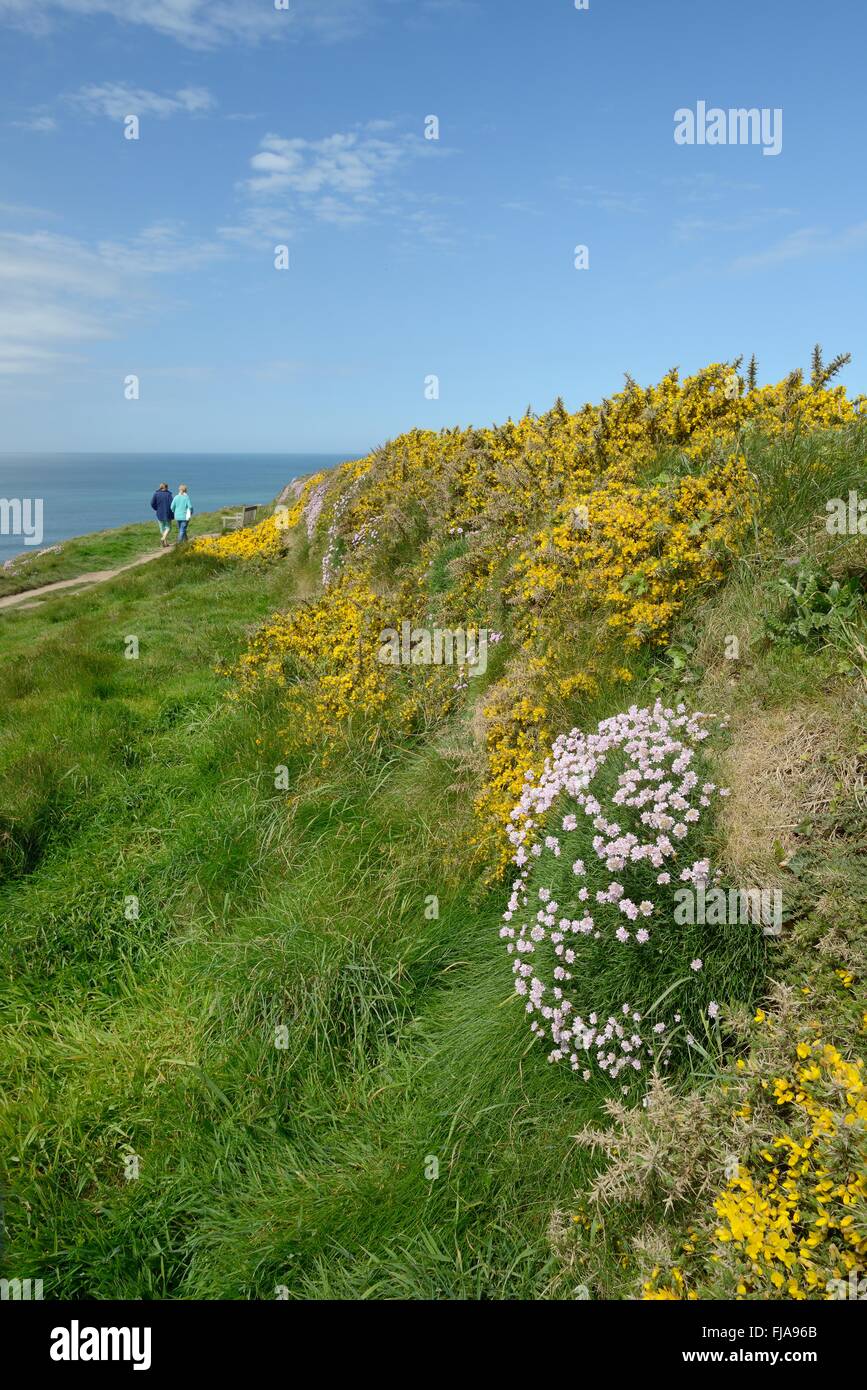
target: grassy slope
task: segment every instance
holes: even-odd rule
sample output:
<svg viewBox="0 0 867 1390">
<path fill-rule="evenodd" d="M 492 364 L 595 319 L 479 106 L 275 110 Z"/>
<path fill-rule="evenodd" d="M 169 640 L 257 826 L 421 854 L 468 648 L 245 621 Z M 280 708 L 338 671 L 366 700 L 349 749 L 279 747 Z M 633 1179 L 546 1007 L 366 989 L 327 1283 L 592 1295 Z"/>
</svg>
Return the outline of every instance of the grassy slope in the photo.
<svg viewBox="0 0 867 1390">
<path fill-rule="evenodd" d="M 300 1292 L 466 1296 L 539 1290 L 549 1256 L 544 1239 L 551 1198 L 574 1185 L 569 1078 L 526 1058 L 527 1041 L 494 940 L 500 899 L 443 867 L 467 836 L 467 799 L 447 754 L 408 752 L 386 766 L 341 766 L 327 784 L 300 791 L 292 820 L 269 772 L 284 757 L 274 729 L 227 704 L 212 665 L 238 650 L 245 626 L 288 598 L 288 569 L 248 574 L 174 556 L 94 594 L 86 611 L 61 598 L 37 615 L 5 616 L 2 703 L 33 731 L 28 745 L 4 749 L 4 805 L 13 784 L 19 788 L 12 870 L 27 870 L 3 891 L 5 975 L 15 980 L 6 998 L 8 1124 L 16 1176 L 6 1209 L 16 1262 L 41 1271 L 53 1294 L 133 1297 L 271 1295 L 278 1281 Z M 190 616 L 190 639 L 175 647 L 164 634 L 180 612 Z M 129 1148 L 143 1156 L 140 1181 L 124 1182 L 122 1155 Z M 123 637 L 133 631 L 141 638 L 140 661 L 123 660 Z M 130 893 L 141 898 L 141 919 L 126 922 L 123 903 Z M 424 920 L 425 895 L 440 893 L 440 920 Z M 290 1025 L 290 1050 L 274 1047 L 274 1024 Z M 425 1180 L 427 1155 L 439 1157 L 441 1177 Z"/>
<path fill-rule="evenodd" d="M 573 1142 L 577 1129 L 600 1118 L 603 1089 L 580 1088 L 530 1040 L 496 934 L 503 894 L 483 888 L 462 852 L 470 832 L 473 739 L 459 722 L 435 745 L 340 764 L 318 783 L 291 762 L 289 798 L 273 788 L 273 769 L 287 759 L 278 710 L 228 703 L 213 664 L 238 654 L 250 624 L 307 592 L 311 578 L 301 551 L 288 564 L 261 571 L 178 555 L 94 591 L 86 606 L 58 597 L 36 613 L 9 613 L 0 620 L 0 805 L 11 807 L 0 833 L 7 880 L 2 890 L 7 1184 L 8 1273 L 43 1277 L 47 1297 L 272 1297 L 279 1283 L 297 1297 L 574 1297 L 548 1239 L 551 1212 L 569 1206 L 599 1162 Z M 838 697 L 841 679 L 823 658 L 758 646 L 736 678 L 720 663 L 718 634 L 754 628 L 771 595 L 776 567 L 743 567 L 682 634 L 695 689 L 735 716 L 734 735 L 770 711 Z M 139 1180 L 124 1181 L 124 1155 L 141 1157 Z M 139 635 L 140 661 L 123 659 L 124 638 Z M 139 920 L 124 917 L 129 895 L 140 897 Z M 424 916 L 429 894 L 439 896 L 439 919 Z M 279 1024 L 288 1027 L 288 1050 L 273 1045 Z M 652 675 L 634 699 L 652 695 Z M 189 635 L 172 641 L 184 616 Z"/>
<path fill-rule="evenodd" d="M 77 537 L 63 542 L 60 552 L 40 555 L 26 551 L 15 557 L 14 571 L 0 571 L 0 597 L 27 591 L 40 586 L 77 577 L 87 572 L 119 568 L 140 556 L 158 549 L 159 537 L 155 523 L 151 521 Z M 225 508 L 217 511 L 195 515 L 190 532 L 191 536 L 221 529 L 221 516 L 238 508 Z M 263 518 L 268 509 L 260 509 L 259 518 Z M 177 530 L 173 527 L 173 539 L 177 538 Z"/>
</svg>

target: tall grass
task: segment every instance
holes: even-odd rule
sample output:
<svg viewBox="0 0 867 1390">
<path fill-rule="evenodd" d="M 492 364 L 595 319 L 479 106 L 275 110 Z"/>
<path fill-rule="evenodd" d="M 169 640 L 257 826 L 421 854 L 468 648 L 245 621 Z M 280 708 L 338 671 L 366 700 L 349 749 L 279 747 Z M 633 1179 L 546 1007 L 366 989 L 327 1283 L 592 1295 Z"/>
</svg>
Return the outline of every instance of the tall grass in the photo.
<svg viewBox="0 0 867 1390">
<path fill-rule="evenodd" d="M 44 613 L 7 615 L 2 673 L 4 826 L 3 943 L 4 1110 L 9 1268 L 37 1270 L 51 1296 L 127 1297 L 272 1296 L 277 1282 L 308 1296 L 491 1296 L 538 1291 L 545 1279 L 547 1222 L 551 1197 L 570 1193 L 576 1177 L 570 1139 L 578 1119 L 571 1085 L 532 1058 L 496 946 L 497 894 L 484 891 L 473 868 L 457 870 L 469 831 L 467 797 L 453 787 L 454 761 L 430 748 L 347 762 L 316 785 L 287 750 L 276 711 L 250 712 L 228 703 L 213 665 L 241 645 L 245 626 L 287 598 L 288 574 L 280 569 L 251 575 L 190 556 L 144 569 L 94 595 L 87 608 L 54 599 L 49 627 Z M 292 795 L 275 792 L 273 769 L 289 759 Z M 127 1182 L 123 1163 L 130 1152 L 140 1157 L 140 1177 Z M 165 640 L 187 612 L 190 640 Z M 139 661 L 122 656 L 128 633 L 139 636 Z M 439 917 L 424 916 L 430 894 L 439 897 Z M 288 1047 L 274 1046 L 278 1025 L 288 1028 Z"/>
</svg>

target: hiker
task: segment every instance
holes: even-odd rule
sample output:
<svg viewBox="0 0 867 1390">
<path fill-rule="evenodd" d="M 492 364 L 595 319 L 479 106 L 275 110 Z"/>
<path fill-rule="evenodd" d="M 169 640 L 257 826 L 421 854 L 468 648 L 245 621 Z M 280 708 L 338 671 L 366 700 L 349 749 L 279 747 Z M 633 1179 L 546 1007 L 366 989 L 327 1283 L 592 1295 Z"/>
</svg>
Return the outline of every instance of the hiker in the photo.
<svg viewBox="0 0 867 1390">
<path fill-rule="evenodd" d="M 179 528 L 179 542 L 186 541 L 187 529 L 193 510 L 186 485 L 181 484 L 175 497 L 171 504 L 171 509 Z"/>
<path fill-rule="evenodd" d="M 152 508 L 156 513 L 156 517 L 161 536 L 161 548 L 167 548 L 169 544 L 170 533 L 172 518 L 172 505 L 173 497 L 167 483 L 161 482 L 153 495 L 151 503 Z"/>
</svg>

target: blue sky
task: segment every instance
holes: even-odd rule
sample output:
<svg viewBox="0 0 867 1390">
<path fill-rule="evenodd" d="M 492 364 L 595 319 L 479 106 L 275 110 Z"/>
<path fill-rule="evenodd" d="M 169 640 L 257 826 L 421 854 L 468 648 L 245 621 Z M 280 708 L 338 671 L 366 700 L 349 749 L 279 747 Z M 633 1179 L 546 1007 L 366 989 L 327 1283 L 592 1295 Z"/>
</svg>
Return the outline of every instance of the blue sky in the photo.
<svg viewBox="0 0 867 1390">
<path fill-rule="evenodd" d="M 624 370 L 645 383 L 677 364 L 686 373 L 711 360 L 756 351 L 763 380 L 808 363 L 812 342 L 854 354 L 844 378 L 853 390 L 867 389 L 864 10 L 845 0 L 734 0 L 715 6 L 684 0 L 595 0 L 582 12 L 569 0 L 288 0 L 288 11 L 268 0 L 0 0 L 0 407 L 4 450 L 363 450 L 413 425 L 486 424 L 563 397 L 571 408 L 619 388 Z M 674 112 L 701 100 L 720 107 L 782 108 L 782 151 L 767 157 L 759 145 L 677 145 Z M 289 271 L 274 269 L 274 247 L 289 246 Z M 139 140 L 124 139 L 124 117 L 139 117 Z M 124 378 L 139 376 L 139 400 L 124 399 Z M 589 270 L 572 264 L 577 244 L 589 247 Z M 440 120 L 439 141 L 423 138 L 429 115 Z M 439 400 L 424 398 L 429 375 L 439 377 Z"/>
</svg>

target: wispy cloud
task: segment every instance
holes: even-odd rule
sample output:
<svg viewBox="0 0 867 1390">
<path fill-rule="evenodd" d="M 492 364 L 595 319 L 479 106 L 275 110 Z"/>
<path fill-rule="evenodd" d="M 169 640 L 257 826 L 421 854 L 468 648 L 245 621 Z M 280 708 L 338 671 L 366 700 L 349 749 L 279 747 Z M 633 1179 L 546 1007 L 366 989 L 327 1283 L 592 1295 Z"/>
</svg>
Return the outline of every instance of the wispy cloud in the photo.
<svg viewBox="0 0 867 1390">
<path fill-rule="evenodd" d="M 662 181 L 665 187 L 671 189 L 680 201 L 704 204 L 730 200 L 732 196 L 762 191 L 762 184 L 740 180 L 732 180 L 712 172 L 696 172 L 676 177 L 667 177 Z"/>
<path fill-rule="evenodd" d="M 145 228 L 138 236 L 124 243 L 105 241 L 90 245 L 70 237 L 42 231 L 28 234 L 0 232 L 0 374 L 22 374 L 81 359 L 76 346 L 112 337 L 124 323 L 144 313 L 153 312 L 157 299 L 149 285 L 150 277 L 197 270 L 225 254 L 225 249 L 215 243 L 188 241 L 179 226 L 165 222 Z"/>
<path fill-rule="evenodd" d="M 674 232 L 678 240 L 685 241 L 694 240 L 702 236 L 723 235 L 728 236 L 751 231 L 789 217 L 797 216 L 796 209 L 782 207 L 780 208 L 763 208 L 737 215 L 722 215 L 718 217 L 704 216 L 694 216 L 677 219 L 674 224 Z"/>
<path fill-rule="evenodd" d="M 531 203 L 524 200 L 505 201 L 502 205 L 503 209 L 507 211 L 534 216 L 543 216 L 541 208 Z"/>
<path fill-rule="evenodd" d="M 0 202 L 0 217 L 21 217 L 29 219 L 56 219 L 58 214 L 49 210 L 31 205 L 8 202 Z"/>
<path fill-rule="evenodd" d="M 108 335 L 108 329 L 99 310 L 100 301 L 106 301 L 119 288 L 97 258 L 87 253 L 72 239 L 45 233 L 25 234 L 0 234 L 0 356 L 0 375 L 17 375 L 39 371 L 62 360 L 77 360 L 73 347 Z"/>
<path fill-rule="evenodd" d="M 53 132 L 57 127 L 57 122 L 55 118 L 48 114 L 37 112 L 30 116 L 11 122 L 14 127 L 42 133 Z"/>
<path fill-rule="evenodd" d="M 569 175 L 562 175 L 557 180 L 557 186 L 564 192 L 571 195 L 572 201 L 579 206 L 593 207 L 609 212 L 637 215 L 642 214 L 646 209 L 646 200 L 643 194 L 634 191 L 613 189 L 593 184 L 577 184 Z"/>
<path fill-rule="evenodd" d="M 148 225 L 135 237 L 127 241 L 100 241 L 96 247 L 96 253 L 105 268 L 118 270 L 125 276 L 167 275 L 196 270 L 223 258 L 226 250 L 213 240 L 194 240 L 186 237 L 183 224 L 168 219 Z"/>
<path fill-rule="evenodd" d="M 424 210 L 418 206 L 421 195 L 410 190 L 397 176 L 415 159 L 436 154 L 421 136 L 397 131 L 391 121 L 372 120 L 349 131 L 314 139 L 267 134 L 250 160 L 250 174 L 239 186 L 246 205 L 239 225 L 221 228 L 221 234 L 229 239 L 254 240 L 266 236 L 291 234 L 301 223 L 311 221 L 349 226 L 377 216 L 405 215 L 407 223 L 425 224 Z"/>
<path fill-rule="evenodd" d="M 404 4 L 407 8 L 407 22 L 411 28 L 421 28 L 429 30 L 444 20 L 454 18 L 466 18 L 480 14 L 482 10 L 481 0 L 391 0 L 392 3 Z"/>
<path fill-rule="evenodd" d="M 59 23 L 77 18 L 106 17 L 125 25 L 143 26 L 193 49 L 207 49 L 226 44 L 255 44 L 264 40 L 304 37 L 330 42 L 353 37 L 370 23 L 375 7 L 371 0 L 302 0 L 291 0 L 286 10 L 277 10 L 269 0 L 157 0 L 75 0 L 52 0 L 52 4 L 35 4 L 33 0 L 0 0 L 0 20 L 39 37 L 54 31 Z"/>
<path fill-rule="evenodd" d="M 214 108 L 217 102 L 210 92 L 202 87 L 189 87 L 180 89 L 174 93 L 160 93 L 118 82 L 89 84 L 66 98 L 72 104 L 92 114 L 102 114 L 121 121 L 128 115 L 152 115 L 163 119 L 179 114 L 200 115 Z"/>
<path fill-rule="evenodd" d="M 458 199 L 433 194 L 408 192 L 402 204 L 392 210 L 398 220 L 400 234 L 397 244 L 401 251 L 411 250 L 421 242 L 445 250 L 451 249 L 462 243 L 463 238 L 456 229 L 454 214 Z"/>
<path fill-rule="evenodd" d="M 745 272 L 771 268 L 808 257 L 815 260 L 834 258 L 862 248 L 867 242 L 867 222 L 860 222 L 838 232 L 829 232 L 827 228 L 811 227 L 799 229 L 762 251 L 739 257 L 732 262 L 730 269 L 736 272 Z"/>
<path fill-rule="evenodd" d="M 254 196 L 271 196 L 285 191 L 305 197 L 336 196 L 362 201 L 407 158 L 412 148 L 419 145 L 418 138 L 409 137 L 387 140 L 367 131 L 335 134 L 316 141 L 299 138 L 285 138 L 270 134 L 264 137 L 260 150 L 250 161 L 253 173 L 246 186 Z"/>
</svg>

